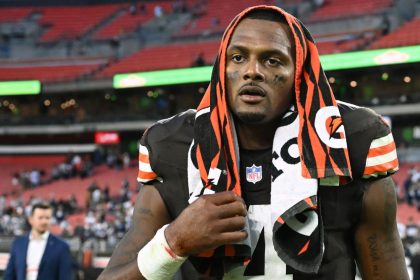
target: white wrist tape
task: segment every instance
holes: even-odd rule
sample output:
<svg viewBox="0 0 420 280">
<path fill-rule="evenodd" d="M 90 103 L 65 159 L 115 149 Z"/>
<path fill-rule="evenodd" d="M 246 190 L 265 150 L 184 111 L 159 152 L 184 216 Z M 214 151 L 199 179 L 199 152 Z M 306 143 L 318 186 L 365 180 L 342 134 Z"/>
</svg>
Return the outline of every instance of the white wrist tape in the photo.
<svg viewBox="0 0 420 280">
<path fill-rule="evenodd" d="M 164 233 L 165 230 L 168 225 L 165 225 L 157 231 L 153 239 L 148 242 L 139 252 L 137 257 L 137 261 L 138 267 L 141 273 L 146 279 L 151 280 L 159 280 L 172 279 L 176 272 L 182 264 L 188 257 L 181 257 L 176 255 L 169 246 L 166 240 Z"/>
</svg>

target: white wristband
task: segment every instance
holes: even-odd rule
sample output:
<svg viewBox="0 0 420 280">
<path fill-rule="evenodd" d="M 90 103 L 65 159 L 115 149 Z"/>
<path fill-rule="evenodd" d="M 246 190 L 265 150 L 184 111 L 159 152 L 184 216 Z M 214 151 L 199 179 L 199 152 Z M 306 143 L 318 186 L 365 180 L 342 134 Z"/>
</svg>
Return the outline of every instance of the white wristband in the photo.
<svg viewBox="0 0 420 280">
<path fill-rule="evenodd" d="M 137 257 L 137 261 L 138 267 L 141 273 L 146 279 L 151 280 L 159 280 L 172 279 L 176 272 L 182 264 L 188 257 L 181 257 L 176 255 L 169 246 L 166 240 L 164 233 L 165 230 L 168 225 L 165 225 L 157 231 L 155 235 L 139 252 Z"/>
</svg>

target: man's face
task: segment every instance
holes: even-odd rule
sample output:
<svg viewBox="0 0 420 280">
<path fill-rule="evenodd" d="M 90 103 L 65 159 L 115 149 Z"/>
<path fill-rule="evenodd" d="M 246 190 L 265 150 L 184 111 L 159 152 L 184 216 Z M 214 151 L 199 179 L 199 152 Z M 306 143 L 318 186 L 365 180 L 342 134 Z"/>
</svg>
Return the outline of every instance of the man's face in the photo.
<svg viewBox="0 0 420 280">
<path fill-rule="evenodd" d="M 38 232 L 36 233 L 42 234 L 48 230 L 49 230 L 51 221 L 52 214 L 52 210 L 50 209 L 43 209 L 37 208 L 29 219 L 29 222 L 32 227 L 32 230 Z"/>
<path fill-rule="evenodd" d="M 226 77 L 227 99 L 230 110 L 243 124 L 262 124 L 276 121 L 290 107 L 293 96 L 295 63 L 294 62 L 294 45 L 289 27 L 285 24 L 259 19 L 244 19 L 238 25 L 234 31 L 227 49 Z"/>
</svg>

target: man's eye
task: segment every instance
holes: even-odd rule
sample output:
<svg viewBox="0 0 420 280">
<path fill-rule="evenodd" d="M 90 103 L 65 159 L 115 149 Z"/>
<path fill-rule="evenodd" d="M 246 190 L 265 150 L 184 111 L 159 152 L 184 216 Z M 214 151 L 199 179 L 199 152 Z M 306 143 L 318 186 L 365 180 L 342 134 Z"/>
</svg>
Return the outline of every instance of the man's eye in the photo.
<svg viewBox="0 0 420 280">
<path fill-rule="evenodd" d="M 233 55 L 232 57 L 232 61 L 237 62 L 242 62 L 244 59 L 245 58 L 241 55 Z"/>
<path fill-rule="evenodd" d="M 268 57 L 267 62 L 270 66 L 276 66 L 281 64 L 281 61 L 277 59 L 273 58 L 269 58 Z"/>
</svg>

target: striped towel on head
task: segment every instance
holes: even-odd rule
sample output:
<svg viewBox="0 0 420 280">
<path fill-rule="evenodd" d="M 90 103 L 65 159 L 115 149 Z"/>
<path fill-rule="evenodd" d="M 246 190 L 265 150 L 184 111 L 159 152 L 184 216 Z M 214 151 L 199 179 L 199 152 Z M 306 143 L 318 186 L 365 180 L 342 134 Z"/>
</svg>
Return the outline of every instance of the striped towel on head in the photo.
<svg viewBox="0 0 420 280">
<path fill-rule="evenodd" d="M 317 180 L 329 177 L 352 177 L 343 123 L 334 97 L 321 66 L 317 49 L 310 34 L 300 21 L 280 8 L 272 6 L 257 6 L 246 9 L 235 18 L 224 33 L 218 55 L 213 69 L 211 81 L 201 102 L 198 107 L 194 129 L 194 140 L 190 148 L 188 173 L 190 193 L 192 193 L 191 202 L 199 195 L 223 191 L 233 191 L 241 196 L 241 189 L 239 173 L 239 157 L 238 144 L 233 123 L 226 100 L 225 76 L 226 60 L 226 50 L 235 27 L 246 14 L 257 9 L 273 10 L 286 19 L 291 30 L 296 48 L 295 83 L 296 109 L 296 121 L 293 129 L 300 154 L 300 167 L 299 172 L 293 169 L 295 176 L 311 182 L 305 190 L 305 183 L 295 192 L 300 195 L 290 195 L 296 203 L 288 209 L 271 211 L 278 215 L 273 222 L 274 247 L 284 262 L 298 270 L 309 273 L 317 272 L 323 257 L 323 238 L 322 223 L 319 216 L 316 197 L 317 189 Z M 317 220 L 311 234 L 299 236 L 296 242 L 283 242 L 290 239 L 292 231 L 285 230 L 286 219 L 295 219 L 301 212 L 308 220 Z M 249 256 L 249 250 L 244 249 L 244 244 L 220 247 L 216 251 L 204 253 L 203 257 L 217 257 L 217 255 L 236 256 L 243 262 Z M 275 151 L 276 139 L 273 139 L 273 151 Z M 213 269 L 206 267 L 207 272 Z M 272 194 L 272 204 L 274 199 Z"/>
</svg>

